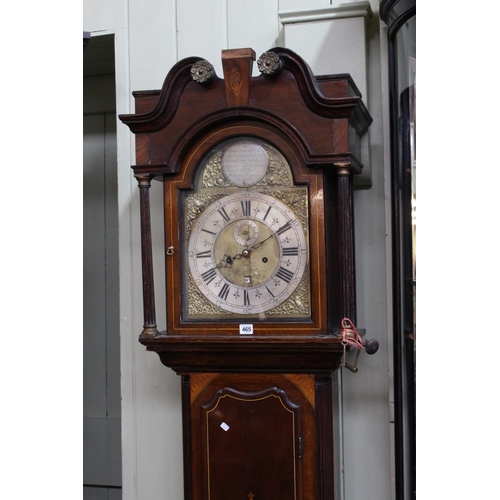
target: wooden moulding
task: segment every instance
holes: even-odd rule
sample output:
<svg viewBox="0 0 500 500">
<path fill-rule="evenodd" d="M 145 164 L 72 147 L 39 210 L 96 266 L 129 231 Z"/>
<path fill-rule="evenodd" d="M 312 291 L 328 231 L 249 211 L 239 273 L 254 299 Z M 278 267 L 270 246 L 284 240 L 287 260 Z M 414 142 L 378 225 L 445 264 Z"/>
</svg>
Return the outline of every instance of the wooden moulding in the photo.
<svg viewBox="0 0 500 500">
<path fill-rule="evenodd" d="M 330 374 L 339 367 L 343 351 L 340 339 L 332 336 L 303 338 L 295 337 L 286 338 L 262 337 L 243 338 L 237 337 L 227 337 L 217 338 L 200 335 L 181 335 L 177 336 L 164 334 L 147 340 L 147 347 L 149 351 L 157 352 L 163 364 L 171 368 L 178 373 L 191 372 L 264 372 L 315 373 Z"/>
<path fill-rule="evenodd" d="M 250 49 L 223 51 L 224 79 L 215 76 L 209 84 L 200 84 L 192 80 L 191 67 L 204 59 L 192 57 L 181 60 L 169 72 L 160 90 L 134 92 L 137 114 L 119 115 L 120 120 L 137 136 L 136 164 L 133 168 L 136 173 L 148 173 L 160 175 L 178 172 L 183 154 L 191 143 L 218 123 L 243 118 L 273 124 L 279 123 L 285 130 L 294 131 L 293 139 L 307 145 L 305 163 L 317 166 L 328 166 L 334 160 L 348 159 L 360 173 L 362 166 L 356 154 L 345 141 L 332 141 L 332 119 L 335 123 L 336 135 L 343 126 L 346 131 L 352 127 L 359 136 L 366 131 L 372 120 L 361 99 L 361 95 L 348 74 L 315 77 L 305 62 L 291 50 L 283 48 L 275 48 L 268 51 L 277 55 L 283 64 L 278 76 L 251 76 L 252 64 L 256 54 Z"/>
</svg>

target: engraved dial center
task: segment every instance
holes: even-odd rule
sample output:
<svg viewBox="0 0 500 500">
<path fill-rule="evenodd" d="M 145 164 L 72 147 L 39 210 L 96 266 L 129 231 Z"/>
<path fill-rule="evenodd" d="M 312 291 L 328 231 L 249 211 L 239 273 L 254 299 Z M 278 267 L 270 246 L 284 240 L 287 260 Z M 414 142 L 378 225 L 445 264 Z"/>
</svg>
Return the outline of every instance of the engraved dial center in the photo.
<svg viewBox="0 0 500 500">
<path fill-rule="evenodd" d="M 253 244 L 257 240 L 259 235 L 259 231 L 257 226 L 255 222 L 251 220 L 239 220 L 235 225 L 233 234 L 236 242 L 243 246 L 248 246 Z"/>
<path fill-rule="evenodd" d="M 257 220 L 242 219 L 229 224 L 220 232 L 214 244 L 214 261 L 221 264 L 218 268 L 218 272 L 229 282 L 240 287 L 257 286 L 269 280 L 278 267 L 280 256 L 280 250 L 279 243 L 273 235 L 274 231 L 264 223 Z"/>
</svg>

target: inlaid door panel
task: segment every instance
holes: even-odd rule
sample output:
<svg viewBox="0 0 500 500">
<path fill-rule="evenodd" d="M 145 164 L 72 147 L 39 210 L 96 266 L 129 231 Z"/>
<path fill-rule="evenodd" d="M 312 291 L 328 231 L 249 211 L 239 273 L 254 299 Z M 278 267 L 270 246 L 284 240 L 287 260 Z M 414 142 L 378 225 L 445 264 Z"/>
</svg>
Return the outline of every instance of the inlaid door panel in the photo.
<svg viewBox="0 0 500 500">
<path fill-rule="evenodd" d="M 314 409 L 314 380 L 313 376 L 261 375 L 229 375 L 191 374 L 192 453 L 195 458 L 193 472 L 193 500 L 238 500 L 311 500 L 316 497 Z"/>
<path fill-rule="evenodd" d="M 299 417 L 299 407 L 291 402 L 284 391 L 275 387 L 250 393 L 227 388 L 217 391 L 212 401 L 202 407 L 202 421 L 205 427 L 205 435 L 203 441 L 207 465 L 206 476 L 208 499 L 221 500 L 229 498 L 242 499 L 250 498 L 297 499 L 297 465 L 299 450 L 298 421 Z"/>
</svg>

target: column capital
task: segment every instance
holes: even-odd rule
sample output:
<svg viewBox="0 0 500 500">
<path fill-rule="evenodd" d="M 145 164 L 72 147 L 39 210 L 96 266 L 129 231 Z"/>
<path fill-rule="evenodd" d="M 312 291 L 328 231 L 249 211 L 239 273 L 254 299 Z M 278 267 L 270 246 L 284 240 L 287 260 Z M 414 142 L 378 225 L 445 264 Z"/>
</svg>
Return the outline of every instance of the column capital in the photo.
<svg viewBox="0 0 500 500">
<path fill-rule="evenodd" d="M 140 188 L 149 188 L 151 185 L 151 181 L 154 177 L 154 175 L 150 174 L 141 173 L 139 174 L 134 174 L 134 176 L 137 180 Z"/>
<path fill-rule="evenodd" d="M 334 162 L 333 165 L 336 168 L 338 177 L 339 176 L 349 176 L 351 175 L 351 171 L 352 165 L 351 167 L 351 162 L 345 161 L 343 162 Z"/>
</svg>

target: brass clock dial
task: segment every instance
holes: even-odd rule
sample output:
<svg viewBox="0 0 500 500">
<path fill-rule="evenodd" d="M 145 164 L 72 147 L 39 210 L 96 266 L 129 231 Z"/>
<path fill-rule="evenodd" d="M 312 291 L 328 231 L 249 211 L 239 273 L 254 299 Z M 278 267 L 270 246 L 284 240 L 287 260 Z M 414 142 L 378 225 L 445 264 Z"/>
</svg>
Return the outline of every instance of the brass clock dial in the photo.
<svg viewBox="0 0 500 500">
<path fill-rule="evenodd" d="M 303 276 L 307 260 L 307 245 L 305 235 L 300 223 L 291 209 L 277 199 L 259 192 L 244 191 L 227 196 L 214 202 L 205 209 L 193 228 L 188 242 L 188 259 L 190 272 L 196 285 L 205 298 L 218 307 L 227 311 L 246 315 L 266 312 L 284 302 L 298 286 Z"/>
<path fill-rule="evenodd" d="M 230 315 L 256 320 L 276 319 L 285 317 L 289 320 L 310 318 L 310 287 L 308 269 L 308 196 L 306 187 L 294 186 L 290 168 L 286 160 L 278 150 L 264 141 L 252 138 L 243 137 L 226 141 L 219 145 L 204 158 L 199 166 L 193 190 L 184 194 L 184 225 L 185 235 L 184 262 L 183 319 L 188 320 L 212 320 L 229 319 Z"/>
</svg>

